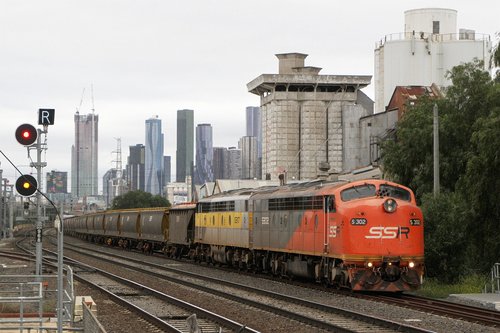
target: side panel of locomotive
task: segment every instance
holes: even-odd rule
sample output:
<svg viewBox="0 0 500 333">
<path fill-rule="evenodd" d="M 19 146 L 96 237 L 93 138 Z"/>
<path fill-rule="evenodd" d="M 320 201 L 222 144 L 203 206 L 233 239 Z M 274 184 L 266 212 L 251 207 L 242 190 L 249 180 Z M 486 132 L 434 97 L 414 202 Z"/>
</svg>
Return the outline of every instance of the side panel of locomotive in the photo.
<svg viewBox="0 0 500 333">
<path fill-rule="evenodd" d="M 286 252 L 290 252 L 313 255 L 322 255 L 324 251 L 325 230 L 324 227 L 323 198 L 320 196 L 316 196 L 309 192 L 298 195 L 292 196 L 292 194 L 281 191 L 276 191 L 276 193 L 256 194 L 254 197 L 254 208 L 253 249 Z"/>
<path fill-rule="evenodd" d="M 248 204 L 247 200 L 248 196 L 241 197 L 237 196 L 229 198 L 225 198 L 201 199 L 198 205 L 198 211 L 196 215 L 195 241 L 202 244 L 215 245 L 213 246 L 249 248 L 250 244 L 251 216 L 245 210 Z"/>
</svg>

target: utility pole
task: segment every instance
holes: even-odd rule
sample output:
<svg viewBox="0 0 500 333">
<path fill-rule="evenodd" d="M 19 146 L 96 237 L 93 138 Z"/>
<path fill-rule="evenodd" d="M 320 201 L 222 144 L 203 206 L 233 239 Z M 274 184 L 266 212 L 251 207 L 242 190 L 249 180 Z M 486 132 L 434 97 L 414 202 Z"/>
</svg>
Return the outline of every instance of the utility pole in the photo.
<svg viewBox="0 0 500 333">
<path fill-rule="evenodd" d="M 440 188 L 439 160 L 439 124 L 438 109 L 437 104 L 434 104 L 433 111 L 433 152 L 434 162 L 433 166 L 434 170 L 434 186 L 433 191 L 435 198 L 439 194 Z"/>
<path fill-rule="evenodd" d="M 64 211 L 63 204 L 61 204 L 60 213 L 56 219 L 58 221 L 58 225 L 56 227 L 57 231 L 58 253 L 58 268 L 57 291 L 58 289 L 57 298 L 57 309 L 58 307 L 57 316 L 57 321 L 58 333 L 63 333 L 63 318 L 64 312 L 63 305 L 64 307 L 63 298 L 64 293 L 63 291 L 64 285 L 63 262 L 64 258 L 63 251 L 63 242 L 64 244 L 63 235 L 64 231 L 63 227 L 64 219 Z"/>
</svg>

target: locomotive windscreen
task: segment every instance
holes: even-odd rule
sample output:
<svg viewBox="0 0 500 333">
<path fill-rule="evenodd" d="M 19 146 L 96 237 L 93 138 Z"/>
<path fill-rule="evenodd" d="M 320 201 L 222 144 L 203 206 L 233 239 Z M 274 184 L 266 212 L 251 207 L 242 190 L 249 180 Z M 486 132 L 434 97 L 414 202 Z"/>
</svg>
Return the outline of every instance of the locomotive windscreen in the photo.
<svg viewBox="0 0 500 333">
<path fill-rule="evenodd" d="M 375 185 L 371 184 L 365 184 L 357 186 L 356 186 L 346 189 L 341 192 L 341 197 L 342 201 L 348 201 L 361 198 L 376 196 L 376 189 Z"/>
<path fill-rule="evenodd" d="M 380 185 L 379 194 L 380 196 L 384 196 L 391 197 L 407 201 L 411 201 L 411 196 L 410 192 L 402 188 L 386 184 L 382 184 Z"/>
</svg>

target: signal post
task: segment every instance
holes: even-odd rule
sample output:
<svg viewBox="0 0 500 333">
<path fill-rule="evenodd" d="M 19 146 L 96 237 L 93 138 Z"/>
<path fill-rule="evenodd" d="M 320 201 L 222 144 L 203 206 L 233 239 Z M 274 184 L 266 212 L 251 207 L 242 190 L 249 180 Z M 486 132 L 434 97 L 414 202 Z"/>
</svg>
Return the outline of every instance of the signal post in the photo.
<svg viewBox="0 0 500 333">
<path fill-rule="evenodd" d="M 35 274 L 39 277 L 42 273 L 42 233 L 43 227 L 41 198 L 42 194 L 38 187 L 41 184 L 42 168 L 48 164 L 41 161 L 42 150 L 46 148 L 46 143 L 42 143 L 41 136 L 47 133 L 48 129 L 48 125 L 53 125 L 55 117 L 55 109 L 39 109 L 38 118 L 38 124 L 43 126 L 43 130 L 35 129 L 32 125 L 28 124 L 20 125 L 16 131 L 16 138 L 18 142 L 27 147 L 29 156 L 29 149 L 36 149 L 37 153 L 37 161 L 30 164 L 30 166 L 36 168 L 37 172 L 37 179 L 30 175 L 21 175 L 16 182 L 16 189 L 19 194 L 26 197 L 31 196 L 36 192 L 37 217 L 36 228 L 36 270 Z M 58 307 L 57 311 L 58 315 L 57 325 L 58 331 L 62 333 L 63 329 L 63 323 L 62 319 L 64 311 L 63 310 L 63 222 L 62 217 L 59 219 L 58 234 L 58 262 L 57 301 Z"/>
<path fill-rule="evenodd" d="M 41 199 L 41 193 L 38 187 L 42 180 L 42 168 L 46 166 L 47 162 L 42 162 L 42 150 L 47 148 L 41 139 L 42 135 L 47 133 L 48 125 L 53 125 L 55 109 L 39 109 L 38 125 L 43 125 L 43 130 L 37 129 L 33 126 L 29 124 L 23 124 L 18 127 L 16 131 L 16 138 L 19 143 L 27 147 L 28 151 L 35 148 L 37 152 L 37 157 L 36 162 L 32 162 L 29 166 L 36 168 L 37 172 L 37 179 L 30 175 L 21 175 L 16 182 L 16 189 L 19 194 L 26 197 L 32 196 L 36 191 L 37 220 L 35 226 L 35 248 L 36 260 L 35 275 L 42 275 L 42 235 L 43 225 Z"/>
</svg>

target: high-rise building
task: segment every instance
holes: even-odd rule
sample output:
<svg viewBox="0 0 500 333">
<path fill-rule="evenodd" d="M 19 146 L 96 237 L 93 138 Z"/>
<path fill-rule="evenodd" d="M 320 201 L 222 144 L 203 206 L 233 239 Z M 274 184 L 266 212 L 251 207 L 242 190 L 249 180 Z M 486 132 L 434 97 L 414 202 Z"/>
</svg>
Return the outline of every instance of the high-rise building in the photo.
<svg viewBox="0 0 500 333">
<path fill-rule="evenodd" d="M 448 86 L 452 83 L 446 78 L 446 73 L 459 63 L 469 62 L 476 58 L 484 62 L 484 69 L 487 71 L 492 52 L 492 42 L 489 35 L 480 34 L 468 29 L 460 29 L 457 34 L 457 11 L 452 9 L 436 8 L 424 8 L 405 11 L 405 24 L 403 33 L 387 35 L 378 42 L 375 51 L 375 111 L 380 112 L 384 111 L 390 100 L 396 86 L 430 86 L 434 84 L 441 88 Z"/>
<path fill-rule="evenodd" d="M 114 183 L 117 181 L 117 169 L 109 169 L 103 176 L 103 196 L 106 207 L 111 207 L 113 200 L 115 197 L 115 186 L 118 185 Z"/>
<path fill-rule="evenodd" d="M 228 179 L 241 179 L 242 174 L 241 173 L 241 150 L 235 147 L 229 147 L 225 153 L 226 153 L 226 165 L 227 167 L 225 172 L 226 176 L 225 178 Z"/>
<path fill-rule="evenodd" d="M 240 139 L 239 143 L 239 147 L 241 151 L 241 179 L 249 179 L 260 178 L 260 175 L 258 175 L 258 149 L 257 138 L 254 136 L 245 136 Z"/>
<path fill-rule="evenodd" d="M 129 190 L 132 191 L 140 190 L 143 191 L 145 190 L 145 146 L 141 144 L 137 144 L 137 145 L 129 147 L 129 154 L 127 166 L 127 178 Z"/>
<path fill-rule="evenodd" d="M 163 146 L 164 139 L 161 126 L 161 121 L 157 116 L 155 116 L 145 121 L 146 128 L 145 135 L 145 191 L 155 195 L 162 195 L 163 168 L 164 144 Z"/>
<path fill-rule="evenodd" d="M 93 196 L 98 194 L 98 115 L 93 113 L 85 115 L 81 115 L 77 111 L 74 117 L 75 127 L 75 142 L 72 148 L 72 163 L 71 186 L 71 191 L 72 195 L 78 197 Z"/>
<path fill-rule="evenodd" d="M 164 175 L 163 186 L 165 186 L 169 183 L 171 182 L 171 156 L 164 156 L 163 159 L 163 165 L 164 169 L 163 174 Z"/>
<path fill-rule="evenodd" d="M 256 138 L 257 142 L 257 152 L 259 159 L 262 155 L 262 132 L 261 115 L 259 107 L 252 106 L 248 106 L 246 109 L 246 136 L 252 136 Z"/>
<path fill-rule="evenodd" d="M 213 145 L 212 126 L 209 124 L 199 124 L 196 128 L 196 175 L 195 184 L 201 185 L 207 182 L 211 182 L 214 180 L 213 169 Z"/>
<path fill-rule="evenodd" d="M 50 173 L 46 173 L 46 185 L 47 189 L 46 192 L 49 193 L 67 193 L 67 172 L 63 172 L 57 171 L 52 170 Z"/>
<path fill-rule="evenodd" d="M 191 176 L 191 172 L 193 165 L 194 143 L 194 110 L 183 109 L 177 111 L 177 140 L 176 163 L 176 182 L 186 182 L 186 176 Z"/>
<path fill-rule="evenodd" d="M 220 179 L 227 179 L 227 165 L 226 156 L 227 148 L 223 147 L 214 147 L 213 150 L 213 170 L 214 178 L 215 180 Z"/>
<path fill-rule="evenodd" d="M 308 55 L 299 53 L 276 54 L 279 60 L 279 74 L 263 74 L 247 84 L 248 91 L 260 96 L 262 131 L 262 177 L 274 180 L 282 173 L 289 179 L 316 179 L 319 166 L 328 163 L 334 172 L 347 172 L 359 166 L 359 147 L 354 145 L 350 135 L 359 135 L 349 130 L 350 126 L 357 126 L 360 117 L 373 113 L 373 103 L 360 89 L 370 84 L 371 76 L 330 75 L 319 75 L 320 67 L 304 66 L 304 60 Z"/>
</svg>

